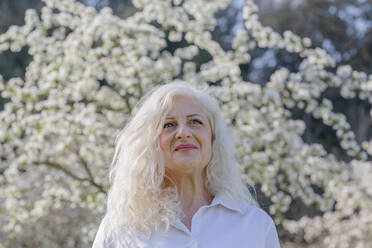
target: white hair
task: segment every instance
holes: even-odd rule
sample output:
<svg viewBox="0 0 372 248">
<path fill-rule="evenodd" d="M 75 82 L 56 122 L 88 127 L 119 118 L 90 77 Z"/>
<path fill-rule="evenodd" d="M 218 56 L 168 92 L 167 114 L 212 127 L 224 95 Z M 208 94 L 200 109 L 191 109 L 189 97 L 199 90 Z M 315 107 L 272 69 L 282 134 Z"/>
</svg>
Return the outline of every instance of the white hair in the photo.
<svg viewBox="0 0 372 248">
<path fill-rule="evenodd" d="M 107 210 L 103 223 L 106 236 L 115 244 L 123 245 L 126 241 L 121 240 L 123 230 L 129 234 L 141 233 L 149 237 L 153 231 L 162 227 L 164 232 L 168 230 L 170 223 L 182 215 L 182 210 L 178 199 L 176 185 L 164 187 L 165 169 L 159 142 L 159 136 L 165 121 L 166 116 L 172 107 L 175 96 L 189 97 L 196 101 L 205 111 L 210 122 L 214 138 L 212 148 L 212 157 L 206 168 L 205 186 L 210 194 L 215 195 L 220 192 L 224 192 L 236 201 L 248 205 L 257 205 L 247 186 L 242 180 L 240 170 L 235 157 L 235 150 L 231 135 L 223 119 L 217 100 L 206 93 L 185 83 L 171 83 L 154 88 L 140 101 L 132 118 L 118 136 L 116 142 L 116 147 L 110 171 L 110 181 L 111 185 L 108 195 Z"/>
</svg>

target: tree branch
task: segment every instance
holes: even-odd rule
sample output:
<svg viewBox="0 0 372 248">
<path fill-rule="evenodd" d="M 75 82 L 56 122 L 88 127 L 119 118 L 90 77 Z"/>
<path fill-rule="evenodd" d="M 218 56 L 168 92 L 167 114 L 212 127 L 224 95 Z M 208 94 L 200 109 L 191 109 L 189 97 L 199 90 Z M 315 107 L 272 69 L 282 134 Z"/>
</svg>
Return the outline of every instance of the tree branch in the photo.
<svg viewBox="0 0 372 248">
<path fill-rule="evenodd" d="M 73 179 L 82 182 L 86 181 L 88 182 L 93 186 L 99 190 L 101 192 L 106 194 L 107 193 L 106 190 L 104 190 L 103 186 L 102 186 L 98 184 L 94 181 L 90 171 L 89 170 L 90 175 L 90 178 L 86 178 L 80 177 L 76 175 L 72 172 L 68 170 L 59 164 L 48 161 L 44 161 L 42 162 L 36 162 L 35 165 L 44 165 L 61 171 Z M 84 164 L 83 165 L 85 168 Z"/>
<path fill-rule="evenodd" d="M 77 150 L 76 149 L 76 154 L 79 159 L 80 160 L 82 164 L 84 169 L 86 172 L 89 178 L 90 179 L 87 179 L 89 182 L 103 193 L 107 193 L 103 187 L 103 186 L 96 183 L 94 179 L 93 175 L 89 167 L 87 162 L 82 158 Z"/>
</svg>

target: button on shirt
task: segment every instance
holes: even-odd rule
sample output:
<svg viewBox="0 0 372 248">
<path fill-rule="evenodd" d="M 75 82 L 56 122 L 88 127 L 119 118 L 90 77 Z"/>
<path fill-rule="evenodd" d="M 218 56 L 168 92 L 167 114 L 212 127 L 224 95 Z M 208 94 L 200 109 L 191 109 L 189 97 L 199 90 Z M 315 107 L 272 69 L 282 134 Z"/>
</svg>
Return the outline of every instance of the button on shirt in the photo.
<svg viewBox="0 0 372 248">
<path fill-rule="evenodd" d="M 180 221 L 173 223 L 165 234 L 158 232 L 153 232 L 149 240 L 141 242 L 138 247 L 145 248 L 225 248 L 279 248 L 280 246 L 276 229 L 274 222 L 268 214 L 256 206 L 247 206 L 239 204 L 230 199 L 226 194 L 217 194 L 211 204 L 200 208 L 192 218 L 191 231 Z M 97 234 L 92 248 L 108 248 L 113 246 L 105 246 L 102 235 L 102 227 L 100 227 Z"/>
</svg>

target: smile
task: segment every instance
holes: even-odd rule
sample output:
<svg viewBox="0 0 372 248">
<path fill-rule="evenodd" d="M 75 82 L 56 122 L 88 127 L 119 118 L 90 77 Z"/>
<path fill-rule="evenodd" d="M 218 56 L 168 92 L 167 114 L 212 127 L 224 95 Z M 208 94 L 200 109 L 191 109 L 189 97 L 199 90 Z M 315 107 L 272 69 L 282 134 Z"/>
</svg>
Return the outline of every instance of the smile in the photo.
<svg viewBox="0 0 372 248">
<path fill-rule="evenodd" d="M 182 148 L 176 149 L 176 151 L 181 151 L 182 152 L 196 149 L 197 148 L 189 147 L 186 147 Z"/>
<path fill-rule="evenodd" d="M 197 149 L 197 147 L 191 144 L 181 144 L 183 145 L 178 145 L 175 149 L 175 151 L 187 151 L 195 149 Z"/>
</svg>

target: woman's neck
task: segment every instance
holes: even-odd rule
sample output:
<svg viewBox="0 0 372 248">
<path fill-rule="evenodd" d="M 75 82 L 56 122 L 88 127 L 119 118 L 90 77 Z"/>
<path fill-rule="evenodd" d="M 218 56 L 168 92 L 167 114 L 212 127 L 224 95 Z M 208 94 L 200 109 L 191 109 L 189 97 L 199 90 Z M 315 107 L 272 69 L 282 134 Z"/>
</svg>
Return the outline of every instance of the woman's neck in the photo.
<svg viewBox="0 0 372 248">
<path fill-rule="evenodd" d="M 178 197 L 181 204 L 182 209 L 185 216 L 182 221 L 186 226 L 188 228 L 191 230 L 191 224 L 192 218 L 199 208 L 206 205 L 210 204 L 213 198 L 213 197 L 207 190 L 205 186 L 205 173 L 204 169 L 199 171 L 196 171 L 191 174 L 179 173 L 175 173 L 169 172 L 167 176 L 176 184 L 178 193 Z"/>
</svg>

